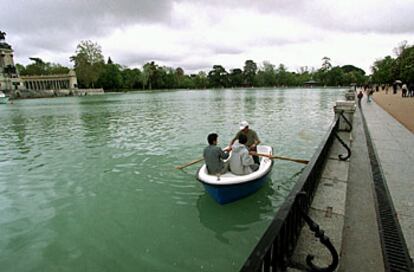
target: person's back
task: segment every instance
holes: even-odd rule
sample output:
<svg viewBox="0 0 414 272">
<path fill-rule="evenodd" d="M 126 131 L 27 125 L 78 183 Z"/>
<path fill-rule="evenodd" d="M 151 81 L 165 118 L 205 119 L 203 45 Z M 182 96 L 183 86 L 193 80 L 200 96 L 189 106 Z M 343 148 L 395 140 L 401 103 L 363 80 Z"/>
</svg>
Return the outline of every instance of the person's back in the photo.
<svg viewBox="0 0 414 272">
<path fill-rule="evenodd" d="M 246 175 L 251 173 L 259 168 L 259 165 L 255 163 L 247 148 L 244 144 L 246 143 L 247 139 L 246 135 L 241 135 L 238 142 L 234 143 L 232 147 L 232 154 L 230 158 L 229 164 L 230 170 L 233 174 L 238 175 Z"/>
<path fill-rule="evenodd" d="M 217 134 L 213 133 L 208 136 L 208 140 L 209 144 L 204 150 L 203 152 L 203 156 L 205 161 L 208 172 L 211 175 L 224 174 L 227 170 L 226 166 L 223 160 L 227 159 L 229 155 L 228 153 L 223 151 L 220 147 L 217 146 L 218 136 Z"/>
</svg>

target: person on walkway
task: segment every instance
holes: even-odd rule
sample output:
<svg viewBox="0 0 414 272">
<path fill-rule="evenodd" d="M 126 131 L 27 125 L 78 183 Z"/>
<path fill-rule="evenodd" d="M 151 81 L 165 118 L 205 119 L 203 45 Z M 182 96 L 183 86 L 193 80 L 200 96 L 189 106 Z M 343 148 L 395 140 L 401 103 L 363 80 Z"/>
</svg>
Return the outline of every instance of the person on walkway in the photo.
<svg viewBox="0 0 414 272">
<path fill-rule="evenodd" d="M 360 90 L 357 96 L 358 100 L 358 106 L 361 107 L 361 101 L 363 97 L 363 94 L 362 90 Z"/>
<path fill-rule="evenodd" d="M 407 92 L 408 94 L 408 88 L 406 84 L 403 84 L 402 87 L 402 97 L 408 97 Z"/>
<path fill-rule="evenodd" d="M 259 139 L 257 134 L 254 130 L 249 128 L 249 123 L 246 121 L 242 121 L 240 124 L 240 130 L 232 140 L 229 145 L 232 146 L 237 139 L 238 139 L 241 134 L 245 135 L 247 137 L 247 141 L 246 145 L 249 151 L 257 151 L 257 145 L 260 144 L 260 139 Z M 255 163 L 260 164 L 260 162 L 259 157 L 255 156 L 253 156 Z"/>
<path fill-rule="evenodd" d="M 230 170 L 233 174 L 238 175 L 246 175 L 251 173 L 255 171 L 259 168 L 258 164 L 254 162 L 254 160 L 249 151 L 246 145 L 249 138 L 244 134 L 240 134 L 237 141 L 232 146 L 232 153 L 229 164 Z"/>
<path fill-rule="evenodd" d="M 207 170 L 210 175 L 220 175 L 226 173 L 228 169 L 228 166 L 223 160 L 227 159 L 229 156 L 228 150 L 223 151 L 220 147 L 217 146 L 218 142 L 218 135 L 215 133 L 210 133 L 207 138 L 209 145 L 204 149 L 203 156 L 206 164 Z"/>
<path fill-rule="evenodd" d="M 368 92 L 368 93 L 367 97 L 368 95 L 367 102 L 368 103 L 370 103 L 372 98 L 371 98 L 374 92 L 373 88 L 372 90 L 371 88 Z"/>
<path fill-rule="evenodd" d="M 410 82 L 408 85 L 409 95 L 410 97 L 414 97 L 414 82 Z"/>
</svg>

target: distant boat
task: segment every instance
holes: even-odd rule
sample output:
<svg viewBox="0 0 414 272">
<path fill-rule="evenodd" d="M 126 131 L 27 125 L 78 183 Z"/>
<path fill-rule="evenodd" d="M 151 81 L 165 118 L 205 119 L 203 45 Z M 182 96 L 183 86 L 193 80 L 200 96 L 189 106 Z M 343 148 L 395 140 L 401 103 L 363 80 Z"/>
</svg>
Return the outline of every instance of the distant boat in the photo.
<svg viewBox="0 0 414 272">
<path fill-rule="evenodd" d="M 229 203 L 240 199 L 252 194 L 261 188 L 264 183 L 265 183 L 267 175 L 271 172 L 273 164 L 272 160 L 266 157 L 261 157 L 260 166 L 258 170 L 248 175 L 234 175 L 233 173 L 229 172 L 219 176 L 215 175 L 209 175 L 205 164 L 197 171 L 197 178 L 204 186 L 206 190 L 218 203 L 223 204 Z M 266 154 L 272 156 L 272 147 L 263 145 L 259 145 L 257 148 L 257 153 Z"/>
<path fill-rule="evenodd" d="M 7 104 L 9 100 L 9 97 L 5 96 L 5 95 L 4 93 L 0 91 L 0 104 Z"/>
</svg>

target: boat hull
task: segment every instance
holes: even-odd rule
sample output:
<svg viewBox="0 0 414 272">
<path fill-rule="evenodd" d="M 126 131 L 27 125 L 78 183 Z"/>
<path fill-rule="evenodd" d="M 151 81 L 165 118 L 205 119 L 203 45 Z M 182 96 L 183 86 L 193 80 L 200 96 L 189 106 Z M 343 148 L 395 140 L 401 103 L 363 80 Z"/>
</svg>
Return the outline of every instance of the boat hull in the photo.
<svg viewBox="0 0 414 272">
<path fill-rule="evenodd" d="M 8 97 L 0 97 L 0 104 L 7 104 L 8 103 L 9 99 Z"/>
<path fill-rule="evenodd" d="M 252 194 L 259 190 L 267 180 L 267 174 L 265 176 L 247 183 L 240 184 L 236 185 L 227 185 L 219 186 L 211 185 L 203 183 L 205 189 L 214 200 L 220 204 L 225 204 L 239 200 Z"/>
</svg>

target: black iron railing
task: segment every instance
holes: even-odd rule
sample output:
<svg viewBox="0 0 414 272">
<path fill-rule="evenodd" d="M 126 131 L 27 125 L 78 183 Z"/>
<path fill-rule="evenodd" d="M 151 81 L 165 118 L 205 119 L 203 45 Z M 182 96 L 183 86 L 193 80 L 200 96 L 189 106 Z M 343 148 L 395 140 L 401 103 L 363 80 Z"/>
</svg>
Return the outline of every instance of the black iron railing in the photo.
<svg viewBox="0 0 414 272">
<path fill-rule="evenodd" d="M 319 179 L 327 158 L 329 150 L 333 142 L 337 137 L 336 133 L 339 127 L 339 121 L 341 116 L 337 116 L 332 123 L 317 150 L 289 195 L 278 211 L 270 225 L 240 271 L 285 271 L 290 264 L 290 259 L 296 246 L 300 233 L 305 221 L 311 226 L 312 221 L 307 215 L 318 185 Z M 338 263 L 338 255 L 327 237 L 323 233 L 315 223 L 310 229 L 317 233 L 315 234 L 331 253 L 332 257 L 332 263 L 326 268 L 320 268 L 312 264 L 313 256 L 308 256 L 306 261 L 309 267 L 309 271 L 333 271 L 336 267 Z"/>
</svg>

